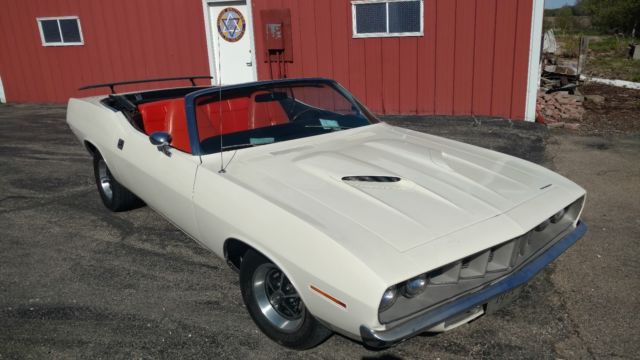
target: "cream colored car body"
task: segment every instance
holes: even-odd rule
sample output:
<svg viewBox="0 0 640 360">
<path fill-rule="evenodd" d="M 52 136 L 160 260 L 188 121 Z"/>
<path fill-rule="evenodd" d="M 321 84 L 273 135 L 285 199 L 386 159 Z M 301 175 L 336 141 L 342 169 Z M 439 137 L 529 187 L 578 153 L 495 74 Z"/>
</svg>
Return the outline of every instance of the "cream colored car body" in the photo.
<svg viewBox="0 0 640 360">
<path fill-rule="evenodd" d="M 500 153 L 442 138 L 396 127 L 383 123 L 316 136 L 233 151 L 197 157 L 172 149 L 170 157 L 157 150 L 146 135 L 134 129 L 123 115 L 100 104 L 101 97 L 69 100 L 67 122 L 81 142 L 89 142 L 100 151 L 116 179 L 141 198 L 151 207 L 205 247 L 224 257 L 224 242 L 229 239 L 241 240 L 261 252 L 283 270 L 295 286 L 309 311 L 331 328 L 354 339 L 361 339 L 361 325 L 380 332 L 387 327 L 378 321 L 378 307 L 383 293 L 389 286 L 522 235 L 586 193 L 582 188 L 563 177 L 538 165 Z M 401 177 L 403 181 L 391 184 L 352 185 L 340 180 L 345 176 L 373 174 Z M 346 303 L 346 309 L 312 290 L 311 285 Z M 120 138 L 125 142 L 122 151 L 116 146 Z M 224 173 L 220 172 L 221 161 L 228 165 Z"/>
</svg>

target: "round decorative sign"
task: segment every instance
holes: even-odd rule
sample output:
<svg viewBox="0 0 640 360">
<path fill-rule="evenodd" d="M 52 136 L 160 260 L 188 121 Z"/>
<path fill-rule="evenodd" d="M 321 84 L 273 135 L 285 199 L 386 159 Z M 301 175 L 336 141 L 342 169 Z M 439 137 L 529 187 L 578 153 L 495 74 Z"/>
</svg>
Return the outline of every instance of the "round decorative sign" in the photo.
<svg viewBox="0 0 640 360">
<path fill-rule="evenodd" d="M 218 32 L 221 37 L 227 41 L 232 42 L 238 42 L 243 36 L 246 29 L 246 23 L 244 18 L 240 11 L 232 7 L 229 7 L 222 10 L 218 16 L 217 23 Z"/>
</svg>

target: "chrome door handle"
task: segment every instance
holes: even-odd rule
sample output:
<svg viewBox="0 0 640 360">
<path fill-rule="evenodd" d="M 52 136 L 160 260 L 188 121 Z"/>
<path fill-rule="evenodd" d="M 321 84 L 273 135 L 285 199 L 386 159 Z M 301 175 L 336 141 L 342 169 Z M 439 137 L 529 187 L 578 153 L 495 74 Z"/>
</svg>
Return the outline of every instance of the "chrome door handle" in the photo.
<svg viewBox="0 0 640 360">
<path fill-rule="evenodd" d="M 250 66 L 248 67 L 252 66 L 252 61 L 248 61 L 250 62 L 246 62 L 246 66 Z"/>
</svg>

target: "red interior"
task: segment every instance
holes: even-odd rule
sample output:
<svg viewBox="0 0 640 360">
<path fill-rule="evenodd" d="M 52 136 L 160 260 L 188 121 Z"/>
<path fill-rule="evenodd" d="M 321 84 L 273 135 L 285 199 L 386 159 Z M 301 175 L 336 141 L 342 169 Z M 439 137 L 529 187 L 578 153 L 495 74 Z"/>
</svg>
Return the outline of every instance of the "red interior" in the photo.
<svg viewBox="0 0 640 360">
<path fill-rule="evenodd" d="M 170 99 L 142 104 L 138 106 L 140 112 L 142 117 L 144 130 L 149 135 L 155 132 L 161 131 L 169 133 L 172 138 L 171 146 L 184 152 L 191 153 L 191 149 L 189 140 L 185 110 L 184 99 Z"/>
<path fill-rule="evenodd" d="M 288 117 L 278 101 L 262 102 L 255 102 L 255 97 L 259 92 L 246 97 L 241 97 L 220 101 L 210 102 L 196 106 L 196 114 L 200 141 L 215 136 L 281 124 L 288 122 Z M 187 125 L 184 98 L 157 101 L 138 105 L 143 121 L 144 131 L 149 135 L 155 132 L 162 131 L 167 132 L 172 136 L 172 147 L 191 154 Z M 221 115 L 224 120 L 220 123 Z"/>
</svg>

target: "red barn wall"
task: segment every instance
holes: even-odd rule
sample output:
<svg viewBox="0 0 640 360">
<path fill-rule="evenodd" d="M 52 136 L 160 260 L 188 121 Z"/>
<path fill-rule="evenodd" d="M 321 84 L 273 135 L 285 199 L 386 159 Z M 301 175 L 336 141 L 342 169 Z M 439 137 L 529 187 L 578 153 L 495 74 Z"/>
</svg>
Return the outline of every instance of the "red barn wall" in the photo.
<svg viewBox="0 0 640 360">
<path fill-rule="evenodd" d="M 334 78 L 353 92 L 374 111 L 383 114 L 486 115 L 520 119 L 524 117 L 533 0 L 424 0 L 424 37 L 367 38 L 353 39 L 352 34 L 351 2 L 347 0 L 252 0 L 252 6 L 259 79 L 270 79 L 270 74 L 265 57 L 260 9 L 289 8 L 292 16 L 293 62 L 286 65 L 288 77 L 311 77 L 320 76 Z M 146 78 L 210 74 L 201 0 L 174 1 L 170 0 L 30 0 L 22 1 L 0 0 L 0 71 L 7 99 L 11 102 L 65 102 L 69 96 L 86 96 L 101 93 L 105 90 L 77 91 L 79 86 L 95 83 Z M 85 44 L 81 46 L 42 47 L 36 17 L 79 15 Z M 170 82 L 118 87 L 120 91 L 180 85 L 187 82 Z"/>
<path fill-rule="evenodd" d="M 182 1 L 164 0 L 112 0 L 108 1 L 86 0 L 0 0 L 0 73 L 8 102 L 66 102 L 69 96 L 86 96 L 105 92 L 103 90 L 78 92 L 77 88 L 83 85 L 112 81 L 191 75 L 208 75 L 209 71 L 202 6 L 202 2 L 197 0 Z M 84 46 L 42 46 L 36 17 L 72 16 L 79 16 L 84 40 Z M 181 85 L 189 82 L 169 82 L 119 87 L 122 91 L 128 90 Z"/>
<path fill-rule="evenodd" d="M 333 78 L 349 89 L 375 112 L 385 114 L 483 115 L 519 119 L 524 119 L 528 72 L 529 50 L 533 0 L 424 0 L 424 37 L 368 38 L 352 38 L 351 2 L 347 0 L 254 0 L 252 5 L 259 79 L 270 79 L 264 46 L 264 27 L 260 18 L 260 11 L 264 9 L 290 8 L 292 18 L 293 62 L 287 65 L 287 76 L 292 77 L 310 77 L 319 76 Z"/>
</svg>

